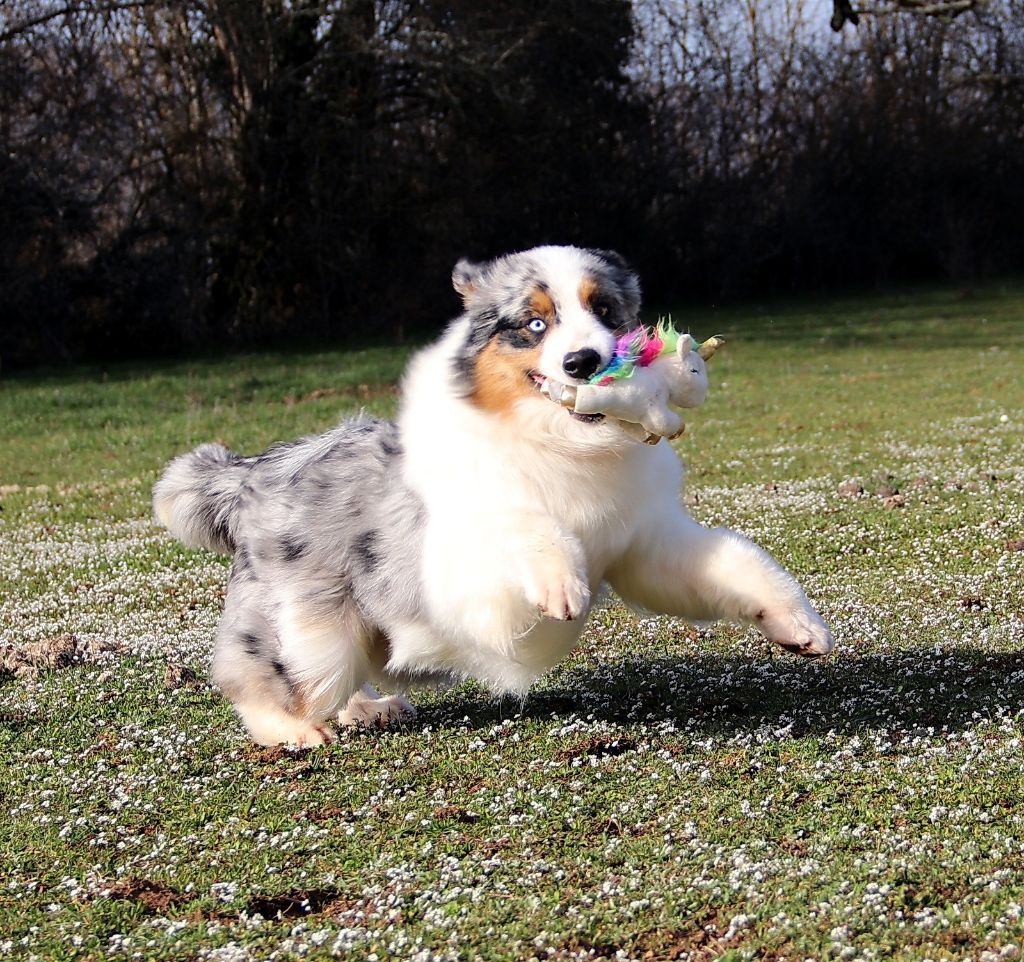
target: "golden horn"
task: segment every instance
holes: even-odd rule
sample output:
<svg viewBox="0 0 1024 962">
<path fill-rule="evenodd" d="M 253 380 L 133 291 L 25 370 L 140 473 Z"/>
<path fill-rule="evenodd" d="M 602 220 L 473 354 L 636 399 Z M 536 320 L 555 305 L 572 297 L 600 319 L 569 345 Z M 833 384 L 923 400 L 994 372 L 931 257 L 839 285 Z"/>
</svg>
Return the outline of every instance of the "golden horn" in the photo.
<svg viewBox="0 0 1024 962">
<path fill-rule="evenodd" d="M 715 352 L 724 344 L 724 338 L 720 336 L 714 336 L 704 341 L 698 348 L 697 352 L 702 359 L 706 360 L 710 359 Z"/>
</svg>

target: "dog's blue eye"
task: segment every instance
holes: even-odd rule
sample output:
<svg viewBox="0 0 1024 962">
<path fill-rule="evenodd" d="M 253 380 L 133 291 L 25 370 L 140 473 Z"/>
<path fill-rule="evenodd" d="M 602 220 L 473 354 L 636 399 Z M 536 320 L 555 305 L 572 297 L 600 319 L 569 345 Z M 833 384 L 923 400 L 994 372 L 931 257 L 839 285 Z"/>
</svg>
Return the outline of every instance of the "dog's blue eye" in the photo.
<svg viewBox="0 0 1024 962">
<path fill-rule="evenodd" d="M 527 326 L 529 330 L 535 333 L 541 333 L 545 331 L 547 326 L 546 322 L 540 318 L 534 318 L 529 321 Z"/>
</svg>

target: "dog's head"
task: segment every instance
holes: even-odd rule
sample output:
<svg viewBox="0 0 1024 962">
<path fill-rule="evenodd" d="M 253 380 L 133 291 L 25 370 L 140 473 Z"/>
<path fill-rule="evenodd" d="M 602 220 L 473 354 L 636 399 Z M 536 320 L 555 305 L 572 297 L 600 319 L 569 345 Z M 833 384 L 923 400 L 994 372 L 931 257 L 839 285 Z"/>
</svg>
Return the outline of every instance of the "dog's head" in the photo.
<svg viewBox="0 0 1024 962">
<path fill-rule="evenodd" d="M 530 417 L 573 420 L 581 424 L 599 422 L 601 415 L 578 415 L 556 406 L 539 393 L 546 377 L 566 383 L 584 383 L 610 362 L 617 335 L 637 325 L 640 302 L 639 280 L 615 252 L 567 247 L 541 247 L 478 264 L 460 260 L 453 272 L 453 284 L 463 299 L 465 312 L 459 323 L 465 336 L 454 361 L 462 395 L 479 408 L 505 418 Z"/>
</svg>

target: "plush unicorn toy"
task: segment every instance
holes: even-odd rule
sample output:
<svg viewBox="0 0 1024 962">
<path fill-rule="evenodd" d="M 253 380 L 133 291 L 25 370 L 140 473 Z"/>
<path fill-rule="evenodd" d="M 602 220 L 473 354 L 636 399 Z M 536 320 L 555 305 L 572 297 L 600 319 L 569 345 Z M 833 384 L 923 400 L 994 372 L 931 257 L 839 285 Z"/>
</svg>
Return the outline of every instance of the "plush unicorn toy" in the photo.
<svg viewBox="0 0 1024 962">
<path fill-rule="evenodd" d="M 542 389 L 552 400 L 581 414 L 601 414 L 618 420 L 622 428 L 633 437 L 652 444 L 664 437 L 671 439 L 679 437 L 685 429 L 683 418 L 669 407 L 694 408 L 704 402 L 708 388 L 706 362 L 724 342 L 717 336 L 699 344 L 688 334 L 680 334 L 668 323 L 660 321 L 655 329 L 641 328 L 620 337 L 610 364 L 584 385 L 569 385 L 548 379 Z"/>
</svg>

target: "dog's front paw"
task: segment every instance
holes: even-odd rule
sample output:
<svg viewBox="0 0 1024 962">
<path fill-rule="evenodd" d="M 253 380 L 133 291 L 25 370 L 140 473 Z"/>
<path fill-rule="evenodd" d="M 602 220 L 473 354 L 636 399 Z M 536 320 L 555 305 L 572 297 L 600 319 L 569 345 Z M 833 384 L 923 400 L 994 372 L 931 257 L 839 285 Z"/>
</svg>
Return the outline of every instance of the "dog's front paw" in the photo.
<svg viewBox="0 0 1024 962">
<path fill-rule="evenodd" d="M 413 718 L 416 714 L 416 708 L 399 695 L 371 697 L 357 691 L 337 717 L 339 724 L 348 727 L 384 727 L 393 722 Z"/>
<path fill-rule="evenodd" d="M 834 639 L 829 629 L 821 617 L 812 609 L 783 609 L 777 610 L 763 609 L 756 614 L 755 622 L 768 639 L 788 651 L 806 657 L 818 657 L 829 654 L 834 646 Z"/>
<path fill-rule="evenodd" d="M 590 600 L 590 591 L 587 582 L 575 572 L 556 565 L 550 565 L 531 572 L 525 586 L 526 596 L 531 605 L 539 609 L 543 615 L 557 620 L 570 621 L 577 619 L 586 611 Z"/>
</svg>

